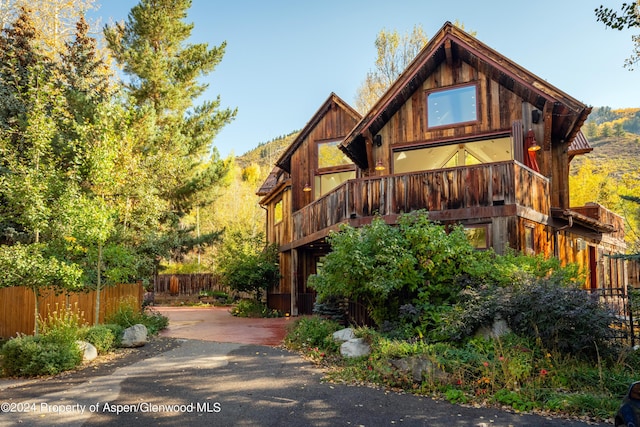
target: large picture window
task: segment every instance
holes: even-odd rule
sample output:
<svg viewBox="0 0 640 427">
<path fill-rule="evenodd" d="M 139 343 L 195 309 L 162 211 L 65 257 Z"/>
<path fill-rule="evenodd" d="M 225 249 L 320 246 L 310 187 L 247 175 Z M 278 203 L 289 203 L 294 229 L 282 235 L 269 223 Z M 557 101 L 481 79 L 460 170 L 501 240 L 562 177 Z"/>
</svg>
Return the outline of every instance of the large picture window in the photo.
<svg viewBox="0 0 640 427">
<path fill-rule="evenodd" d="M 420 148 L 409 150 L 397 151 L 393 153 L 394 173 L 406 173 L 462 166 L 470 166 L 478 164 L 513 160 L 512 142 L 510 137 L 504 137 L 433 147 Z"/>
<path fill-rule="evenodd" d="M 462 86 L 449 89 L 435 91 L 427 93 L 427 110 L 428 114 L 427 123 L 428 127 L 435 127 L 477 121 L 477 103 L 476 101 L 477 93 L 475 84 L 467 86 Z"/>
</svg>

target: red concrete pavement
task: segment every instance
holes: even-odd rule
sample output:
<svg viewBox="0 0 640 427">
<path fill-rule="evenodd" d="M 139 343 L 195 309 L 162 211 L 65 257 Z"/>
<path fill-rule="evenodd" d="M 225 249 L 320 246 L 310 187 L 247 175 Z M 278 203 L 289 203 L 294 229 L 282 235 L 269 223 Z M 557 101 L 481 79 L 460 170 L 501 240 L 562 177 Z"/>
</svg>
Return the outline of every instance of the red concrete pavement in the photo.
<svg viewBox="0 0 640 427">
<path fill-rule="evenodd" d="M 155 306 L 156 310 L 169 318 L 169 327 L 162 331 L 159 335 L 173 338 L 196 339 L 209 341 L 273 346 L 277 346 L 281 344 L 286 334 L 288 325 L 294 321 L 289 317 L 279 318 L 242 318 L 231 315 L 228 307 L 171 307 Z"/>
</svg>

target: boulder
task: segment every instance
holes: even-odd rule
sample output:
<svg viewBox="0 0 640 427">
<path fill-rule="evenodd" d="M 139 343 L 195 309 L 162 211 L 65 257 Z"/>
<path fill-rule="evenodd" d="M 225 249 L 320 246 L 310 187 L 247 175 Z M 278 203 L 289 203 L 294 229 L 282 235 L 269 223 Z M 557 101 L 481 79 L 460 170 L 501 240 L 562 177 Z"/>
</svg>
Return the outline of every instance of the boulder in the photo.
<svg viewBox="0 0 640 427">
<path fill-rule="evenodd" d="M 346 328 L 341 330 L 340 330 L 333 333 L 333 339 L 336 341 L 341 342 L 345 342 L 350 340 L 356 338 L 354 331 L 352 328 Z"/>
<path fill-rule="evenodd" d="M 423 379 L 428 379 L 431 381 L 436 381 L 442 383 L 449 383 L 449 375 L 427 359 L 419 357 L 408 357 L 400 359 L 394 359 L 389 362 L 400 371 L 411 375 L 414 382 L 421 383 Z"/>
<path fill-rule="evenodd" d="M 136 324 L 124 330 L 123 335 L 121 342 L 121 347 L 129 348 L 136 347 L 144 346 L 147 341 L 147 329 L 145 325 L 141 324 Z"/>
<path fill-rule="evenodd" d="M 347 341 L 342 344 L 340 348 L 340 352 L 343 357 L 355 358 L 369 355 L 371 351 L 370 345 L 366 343 L 363 338 L 355 338 Z"/>
<path fill-rule="evenodd" d="M 83 361 L 89 361 L 93 360 L 98 357 L 98 353 L 96 347 L 92 344 L 88 342 L 84 341 L 76 341 L 76 343 L 82 352 L 83 354 Z"/>
<path fill-rule="evenodd" d="M 506 322 L 502 317 L 498 315 L 494 320 L 491 326 L 484 326 L 478 329 L 476 333 L 476 337 L 481 337 L 487 339 L 491 339 L 500 337 L 505 335 L 511 332 L 511 331 Z"/>
</svg>

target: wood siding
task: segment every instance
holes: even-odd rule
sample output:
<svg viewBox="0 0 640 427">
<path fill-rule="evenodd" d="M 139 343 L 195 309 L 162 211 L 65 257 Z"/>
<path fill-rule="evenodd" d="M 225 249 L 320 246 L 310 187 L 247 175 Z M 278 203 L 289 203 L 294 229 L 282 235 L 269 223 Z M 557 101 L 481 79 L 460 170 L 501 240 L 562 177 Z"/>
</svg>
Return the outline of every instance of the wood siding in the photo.
<svg viewBox="0 0 640 427">
<path fill-rule="evenodd" d="M 472 135 L 485 134 L 498 131 L 511 130 L 512 123 L 517 120 L 522 120 L 522 99 L 478 70 L 465 63 L 450 65 L 443 63 L 424 82 L 421 89 L 416 91 L 411 97 L 387 123 L 380 131 L 384 141 L 390 141 L 390 148 L 406 144 L 423 143 L 431 143 L 455 139 L 463 139 Z M 476 83 L 478 91 L 477 104 L 478 120 L 472 124 L 456 125 L 429 129 L 427 121 L 427 93 L 432 90 L 467 83 Z M 390 152 L 386 152 L 385 158 L 388 165 Z"/>
<path fill-rule="evenodd" d="M 309 132 L 304 140 L 292 156 L 291 163 L 292 191 L 292 197 L 291 202 L 293 211 L 297 210 L 312 201 L 314 191 L 306 192 L 303 191 L 303 187 L 307 184 L 313 186 L 318 157 L 317 150 L 317 142 L 324 141 L 339 140 L 345 137 L 350 130 L 354 127 L 357 122 L 355 118 L 347 111 L 334 105 L 322 117 L 314 128 Z"/>
<path fill-rule="evenodd" d="M 0 289 L 0 337 L 7 338 L 12 337 L 19 333 L 30 335 L 34 332 L 35 295 L 30 288 L 22 287 L 8 287 Z M 91 326 L 94 320 L 95 306 L 95 290 L 87 293 L 75 293 L 70 295 L 68 301 L 65 295 L 56 295 L 51 291 L 39 299 L 39 314 L 41 318 L 46 318 L 49 312 L 54 311 L 58 307 L 62 308 L 68 302 L 72 308 L 77 305 L 78 310 L 83 313 L 84 321 Z M 113 313 L 123 299 L 130 299 L 139 308 L 142 304 L 144 290 L 142 284 L 122 284 L 115 286 L 107 287 L 101 291 L 100 313 L 99 320 L 101 324 L 109 314 Z"/>
</svg>

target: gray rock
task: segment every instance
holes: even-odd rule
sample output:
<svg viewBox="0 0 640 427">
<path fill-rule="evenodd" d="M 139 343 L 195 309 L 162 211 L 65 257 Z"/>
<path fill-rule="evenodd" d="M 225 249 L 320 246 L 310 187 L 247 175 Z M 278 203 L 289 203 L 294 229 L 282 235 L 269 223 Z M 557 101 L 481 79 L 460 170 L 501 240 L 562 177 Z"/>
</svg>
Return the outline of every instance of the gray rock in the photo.
<svg viewBox="0 0 640 427">
<path fill-rule="evenodd" d="M 365 356 L 369 355 L 371 351 L 369 344 L 366 343 L 363 338 L 354 338 L 343 343 L 340 348 L 340 352 L 343 357 L 348 357 L 353 358 Z"/>
<path fill-rule="evenodd" d="M 128 348 L 144 346 L 147 341 L 147 328 L 142 324 L 136 324 L 124 330 L 122 339 L 121 344 L 122 347 Z"/>
<path fill-rule="evenodd" d="M 476 337 L 481 337 L 487 339 L 495 338 L 503 336 L 511 332 L 511 331 L 506 322 L 501 316 L 496 316 L 491 326 L 484 326 L 478 329 L 476 333 Z"/>
<path fill-rule="evenodd" d="M 354 331 L 352 328 L 346 328 L 341 330 L 340 330 L 333 333 L 333 339 L 336 341 L 341 342 L 345 342 L 350 340 L 356 338 Z"/>
<path fill-rule="evenodd" d="M 98 353 L 96 347 L 92 344 L 88 342 L 79 340 L 75 342 L 83 353 L 83 361 L 89 361 L 93 360 L 98 357 Z"/>
<path fill-rule="evenodd" d="M 424 379 L 428 379 L 432 381 L 437 381 L 443 383 L 449 382 L 449 375 L 440 369 L 429 360 L 421 357 L 408 357 L 400 359 L 394 359 L 389 362 L 399 371 L 411 374 L 411 375 L 414 382 L 419 383 Z"/>
</svg>

